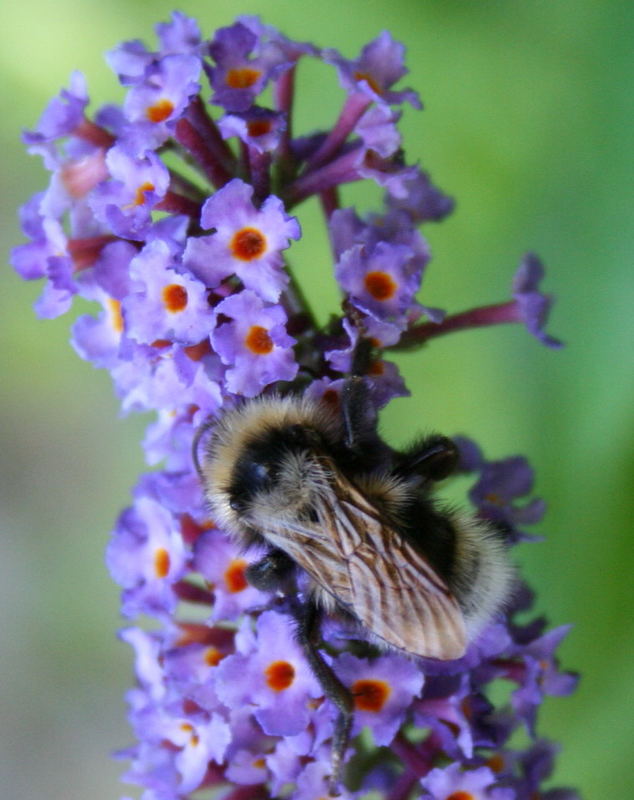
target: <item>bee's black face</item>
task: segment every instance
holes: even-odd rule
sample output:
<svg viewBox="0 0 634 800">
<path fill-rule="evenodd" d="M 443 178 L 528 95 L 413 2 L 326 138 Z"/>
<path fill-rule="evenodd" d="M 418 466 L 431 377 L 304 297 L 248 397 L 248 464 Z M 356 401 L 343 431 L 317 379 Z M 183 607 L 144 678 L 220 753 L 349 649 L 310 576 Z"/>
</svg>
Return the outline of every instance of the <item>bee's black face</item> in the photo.
<svg viewBox="0 0 634 800">
<path fill-rule="evenodd" d="M 300 425 L 292 425 L 281 429 L 265 431 L 245 448 L 242 456 L 235 465 L 229 490 L 229 504 L 234 511 L 244 512 L 253 496 L 274 487 L 283 463 L 291 454 L 298 455 L 307 452 L 312 452 L 321 445 L 321 438 L 317 432 Z"/>
</svg>

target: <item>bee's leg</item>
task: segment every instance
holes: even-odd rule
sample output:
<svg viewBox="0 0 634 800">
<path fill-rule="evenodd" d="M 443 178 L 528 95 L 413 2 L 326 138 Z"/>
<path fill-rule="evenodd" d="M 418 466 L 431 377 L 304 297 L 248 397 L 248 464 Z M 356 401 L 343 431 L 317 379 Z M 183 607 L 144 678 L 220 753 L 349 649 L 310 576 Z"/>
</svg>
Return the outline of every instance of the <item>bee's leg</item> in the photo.
<svg viewBox="0 0 634 800">
<path fill-rule="evenodd" d="M 298 623 L 297 636 L 303 648 L 310 666 L 328 699 L 335 705 L 338 711 L 333 734 L 331 764 L 331 773 L 329 781 L 329 792 L 331 796 L 338 796 L 344 757 L 348 746 L 353 719 L 354 703 L 351 693 L 341 682 L 332 669 L 323 658 L 319 651 L 321 612 L 314 603 L 310 602 L 296 609 L 296 615 Z"/>
<path fill-rule="evenodd" d="M 293 561 L 282 550 L 273 549 L 260 560 L 248 566 L 244 573 L 249 584 L 262 591 L 269 592 L 280 590 L 286 592 L 293 575 L 295 566 Z"/>
<path fill-rule="evenodd" d="M 341 395 L 341 404 L 345 434 L 345 443 L 347 448 L 353 450 L 360 447 L 364 441 L 375 436 L 376 432 L 377 418 L 376 410 L 372 405 L 368 386 L 363 376 L 367 374 L 370 366 L 372 353 L 372 346 L 369 340 L 360 338 L 356 344 L 352 358 L 350 375 L 346 378 Z"/>
<path fill-rule="evenodd" d="M 449 476 L 456 468 L 459 456 L 457 447 L 449 438 L 439 435 L 433 435 L 425 439 L 400 455 L 394 470 L 395 474 L 407 476 L 418 475 L 430 481 L 437 481 Z"/>
</svg>

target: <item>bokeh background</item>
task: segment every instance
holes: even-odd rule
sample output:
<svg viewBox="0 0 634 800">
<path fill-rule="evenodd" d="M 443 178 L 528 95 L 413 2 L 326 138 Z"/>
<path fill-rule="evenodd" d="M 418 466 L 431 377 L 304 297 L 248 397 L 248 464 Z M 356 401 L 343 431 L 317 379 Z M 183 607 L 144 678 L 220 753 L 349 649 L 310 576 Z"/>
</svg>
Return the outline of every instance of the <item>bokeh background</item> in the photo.
<svg viewBox="0 0 634 800">
<path fill-rule="evenodd" d="M 400 361 L 413 397 L 394 402 L 384 415 L 385 434 L 403 443 L 421 424 L 450 434 L 464 432 L 479 440 L 490 458 L 524 452 L 537 469 L 536 492 L 548 501 L 543 543 L 521 546 L 517 556 L 539 593 L 538 606 L 554 624 L 575 624 L 561 651 L 563 663 L 584 675 L 575 697 L 547 701 L 540 723 L 542 733 L 563 743 L 555 782 L 579 786 L 586 798 L 633 797 L 632 746 L 634 739 L 634 607 L 632 594 L 633 372 L 632 169 L 634 4 L 595 0 L 475 3 L 470 0 L 320 0 L 312 4 L 277 0 L 183 0 L 179 9 L 198 17 L 206 36 L 239 13 L 258 13 L 292 37 L 338 48 L 349 58 L 385 27 L 407 44 L 411 74 L 404 83 L 419 89 L 427 110 L 406 113 L 403 127 L 408 160 L 421 160 L 441 186 L 459 199 L 456 213 L 443 224 L 426 228 L 435 254 L 424 284 L 424 302 L 454 310 L 505 299 L 515 266 L 525 249 L 537 250 L 549 267 L 545 287 L 559 298 L 548 330 L 567 342 L 565 351 L 548 351 L 517 327 L 456 334 Z M 78 359 L 68 345 L 69 317 L 40 322 L 30 308 L 41 287 L 22 283 L 6 265 L 0 294 L 2 335 L 0 623 L 0 766 L 4 796 L 18 800 L 46 796 L 48 800 L 105 800 L 128 793 L 117 781 L 123 765 L 109 759 L 109 752 L 130 742 L 122 696 L 131 679 L 131 653 L 117 639 L 119 595 L 102 562 L 109 530 L 143 464 L 139 441 L 146 419 L 120 419 L 108 376 Z M 0 56 L 1 118 L 2 259 L 21 240 L 14 210 L 47 180 L 38 159 L 26 156 L 19 141 L 21 129 L 34 126 L 45 103 L 78 67 L 87 75 L 95 105 L 124 96 L 103 60 L 103 52 L 122 40 L 139 37 L 153 43 L 153 23 L 166 19 L 174 6 L 165 0 L 27 0 L 3 4 Z M 334 71 L 300 68 L 299 129 L 326 126 L 334 119 L 341 97 Z M 307 239 L 296 249 L 307 272 L 320 264 L 318 285 L 308 289 L 324 315 L 338 303 L 315 208 L 300 209 Z M 354 189 L 343 198 L 368 207 L 368 194 Z"/>
</svg>

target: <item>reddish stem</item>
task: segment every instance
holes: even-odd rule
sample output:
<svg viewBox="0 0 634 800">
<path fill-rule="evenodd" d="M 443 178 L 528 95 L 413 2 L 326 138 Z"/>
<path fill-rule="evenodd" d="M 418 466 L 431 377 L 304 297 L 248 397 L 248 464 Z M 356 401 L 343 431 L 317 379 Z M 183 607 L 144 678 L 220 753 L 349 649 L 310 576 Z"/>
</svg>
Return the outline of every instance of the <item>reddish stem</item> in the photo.
<svg viewBox="0 0 634 800">
<path fill-rule="evenodd" d="M 214 600 L 213 593 L 185 580 L 177 581 L 172 587 L 175 593 L 181 600 L 195 604 L 212 605 Z"/>
<path fill-rule="evenodd" d="M 269 796 L 264 784 L 260 784 L 254 785 L 239 786 L 223 798 L 223 800 L 264 800 Z"/>
<path fill-rule="evenodd" d="M 319 194 L 345 183 L 361 180 L 358 163 L 362 146 L 354 147 L 344 154 L 321 167 L 306 173 L 296 180 L 289 188 L 287 195 L 287 206 L 291 206 L 312 195 Z"/>
<path fill-rule="evenodd" d="M 308 162 L 309 170 L 333 157 L 344 143 L 361 116 L 372 101 L 364 93 L 354 93 L 347 98 L 336 124 L 318 149 L 311 157 Z"/>
<path fill-rule="evenodd" d="M 296 65 L 282 73 L 273 88 L 275 104 L 277 110 L 283 112 L 286 117 L 286 125 L 285 129 L 282 133 L 278 150 L 278 156 L 280 160 L 285 161 L 291 160 L 292 119 Z"/>
<path fill-rule="evenodd" d="M 73 132 L 74 135 L 99 147 L 106 149 L 110 148 L 115 142 L 115 137 L 103 128 L 85 117 L 81 123 L 77 125 Z"/>
<path fill-rule="evenodd" d="M 405 332 L 397 344 L 386 349 L 392 350 L 402 350 L 423 344 L 428 340 L 454 331 L 500 324 L 523 322 L 522 317 L 516 301 L 512 300 L 504 303 L 475 308 L 447 317 L 440 323 L 427 322 L 414 326 Z"/>
<path fill-rule="evenodd" d="M 235 158 L 233 153 L 230 148 L 222 137 L 218 128 L 214 121 L 209 115 L 200 95 L 196 95 L 191 101 L 187 111 L 188 118 L 196 129 L 205 140 L 210 151 L 214 153 L 216 158 L 231 175 L 235 172 Z"/>
<path fill-rule="evenodd" d="M 205 138 L 188 119 L 182 118 L 176 123 L 175 134 L 176 140 L 194 157 L 213 186 L 218 189 L 225 185 L 231 178 L 231 174 L 218 159 Z"/>
<path fill-rule="evenodd" d="M 162 200 L 153 207 L 157 210 L 160 210 L 176 214 L 184 214 L 189 216 L 198 221 L 200 220 L 201 204 L 182 195 L 168 190 Z"/>
<path fill-rule="evenodd" d="M 75 271 L 80 271 L 88 267 L 92 266 L 100 255 L 103 248 L 108 244 L 115 241 L 119 241 L 118 237 L 111 235 L 102 235 L 92 237 L 72 239 L 68 241 L 67 248 L 72 260 Z"/>
<path fill-rule="evenodd" d="M 420 775 L 410 770 L 406 770 L 396 781 L 387 796 L 387 800 L 407 800 L 412 790 L 420 779 Z"/>
<path fill-rule="evenodd" d="M 427 757 L 421 747 L 417 747 L 406 739 L 401 732 L 395 739 L 392 744 L 392 749 L 395 753 L 403 762 L 409 770 L 419 777 L 422 777 L 428 773 L 432 765 L 430 758 Z"/>
</svg>

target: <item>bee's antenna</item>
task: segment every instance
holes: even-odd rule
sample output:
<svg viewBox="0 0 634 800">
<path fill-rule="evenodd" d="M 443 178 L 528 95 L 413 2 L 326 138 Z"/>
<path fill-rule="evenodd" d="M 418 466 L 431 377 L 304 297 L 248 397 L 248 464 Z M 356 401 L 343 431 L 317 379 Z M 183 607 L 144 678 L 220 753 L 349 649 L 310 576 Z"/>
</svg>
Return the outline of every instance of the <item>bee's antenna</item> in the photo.
<svg viewBox="0 0 634 800">
<path fill-rule="evenodd" d="M 199 451 L 200 442 L 202 438 L 214 425 L 216 421 L 215 416 L 210 415 L 199 425 L 194 434 L 192 442 L 192 459 L 197 473 L 201 482 L 204 483 L 204 477 L 198 455 Z"/>
</svg>

